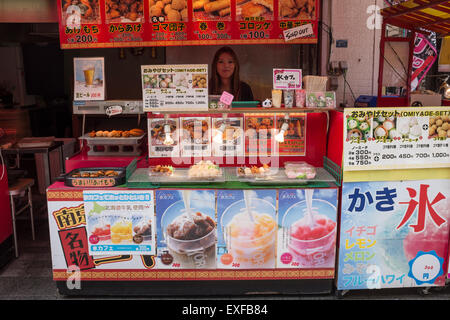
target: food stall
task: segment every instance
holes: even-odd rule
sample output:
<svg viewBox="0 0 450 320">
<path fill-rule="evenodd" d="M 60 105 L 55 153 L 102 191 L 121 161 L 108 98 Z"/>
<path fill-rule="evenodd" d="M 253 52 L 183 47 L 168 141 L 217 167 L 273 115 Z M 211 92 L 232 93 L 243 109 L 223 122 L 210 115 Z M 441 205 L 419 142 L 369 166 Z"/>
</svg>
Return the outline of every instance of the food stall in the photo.
<svg viewBox="0 0 450 320">
<path fill-rule="evenodd" d="M 93 130 L 82 126 L 82 153 L 66 160 L 66 175 L 47 189 L 49 221 L 54 279 L 61 294 L 67 295 L 90 294 L 123 294 L 124 290 L 132 294 L 163 295 L 185 294 L 306 293 L 328 293 L 332 291 L 335 269 L 340 169 L 327 157 L 330 153 L 334 159 L 342 158 L 335 146 L 340 145 L 342 130 L 336 130 L 335 94 L 325 90 L 322 79 L 303 79 L 301 69 L 285 69 L 281 60 L 273 71 L 273 94 L 260 101 L 234 101 L 231 95 L 213 96 L 208 94 L 208 64 L 141 65 L 142 101 L 105 101 L 104 61 L 99 57 L 93 61 L 74 60 L 74 112 L 86 117 L 97 112 L 110 119 L 117 114 L 129 113 L 146 122 L 146 130 L 136 127 L 119 130 L 110 126 Z M 154 1 L 87 1 L 82 1 L 82 13 L 70 9 L 71 1 L 58 1 L 61 45 L 63 49 L 79 48 L 206 45 L 211 44 L 305 44 L 317 42 L 320 1 L 182 1 Z M 328 134 L 328 127 L 336 134 Z M 77 288 L 76 280 L 83 284 Z"/>
<path fill-rule="evenodd" d="M 336 280 L 337 294 L 341 296 L 350 290 L 396 288 L 417 288 L 422 293 L 428 293 L 429 288 L 445 286 L 448 267 L 450 197 L 450 163 L 448 126 L 450 109 L 446 106 L 407 107 L 412 80 L 408 76 L 408 91 L 403 106 L 397 102 L 382 100 L 378 108 L 349 108 L 344 111 L 343 174 L 338 267 Z M 422 27 L 447 35 L 448 31 L 445 20 L 448 15 L 449 1 L 408 1 L 382 11 L 384 23 L 412 29 L 415 34 Z M 382 48 L 386 39 L 382 36 Z"/>
</svg>

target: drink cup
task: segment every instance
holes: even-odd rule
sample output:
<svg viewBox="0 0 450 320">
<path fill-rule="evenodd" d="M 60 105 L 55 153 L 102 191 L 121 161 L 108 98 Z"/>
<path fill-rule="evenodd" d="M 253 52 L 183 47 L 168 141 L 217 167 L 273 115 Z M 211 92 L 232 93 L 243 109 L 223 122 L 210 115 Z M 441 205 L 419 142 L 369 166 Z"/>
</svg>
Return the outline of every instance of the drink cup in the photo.
<svg viewBox="0 0 450 320">
<path fill-rule="evenodd" d="M 284 99 L 284 103 L 286 108 L 292 108 L 294 104 L 294 90 L 283 90 Z"/>
<path fill-rule="evenodd" d="M 272 90 L 272 106 L 276 108 L 280 108 L 281 107 L 282 97 L 282 90 L 281 90 L 276 89 Z"/>
<path fill-rule="evenodd" d="M 83 70 L 85 79 L 86 86 L 91 86 L 93 85 L 95 70 L 94 68 L 91 68 Z"/>
<path fill-rule="evenodd" d="M 306 95 L 306 91 L 302 89 L 298 89 L 300 90 L 295 90 L 295 103 L 297 108 L 303 108 L 305 107 Z"/>
</svg>

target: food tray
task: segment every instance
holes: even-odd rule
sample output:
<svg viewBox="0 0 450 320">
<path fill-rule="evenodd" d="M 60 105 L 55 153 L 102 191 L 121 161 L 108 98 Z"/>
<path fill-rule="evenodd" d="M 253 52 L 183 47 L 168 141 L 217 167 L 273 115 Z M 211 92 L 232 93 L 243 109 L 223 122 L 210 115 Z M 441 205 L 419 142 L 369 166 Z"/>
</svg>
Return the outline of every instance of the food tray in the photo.
<svg viewBox="0 0 450 320">
<path fill-rule="evenodd" d="M 156 184 L 163 184 L 167 185 L 172 184 L 204 184 L 220 182 L 225 182 L 225 179 L 222 168 L 221 171 L 222 175 L 218 176 L 209 178 L 199 178 L 201 177 L 189 178 L 188 173 L 189 169 L 185 168 L 174 168 L 173 175 L 169 176 L 165 175 L 166 176 L 155 174 L 150 174 L 151 169 L 148 169 L 149 182 Z"/>
<path fill-rule="evenodd" d="M 59 181 L 64 181 L 65 186 L 76 187 L 112 187 L 120 185 L 125 184 L 126 180 L 126 172 L 125 168 L 121 167 L 113 167 L 103 168 L 97 167 L 99 168 L 81 168 L 75 169 L 68 173 L 62 176 L 57 179 Z M 103 172 L 112 171 L 117 172 L 117 176 L 109 176 L 87 177 L 74 177 L 75 174 L 91 173 L 95 173 L 100 171 L 105 171 Z"/>
<path fill-rule="evenodd" d="M 145 134 L 135 137 L 136 136 L 128 137 L 90 137 L 88 133 L 80 137 L 80 139 L 86 140 L 89 148 L 87 155 L 102 156 L 140 156 L 141 154 L 140 145 Z"/>
<path fill-rule="evenodd" d="M 331 182 L 335 183 L 336 181 L 333 176 L 329 173 L 323 168 L 316 168 L 316 174 L 315 178 L 311 179 L 291 179 L 287 177 L 284 171 L 284 168 L 280 168 L 277 172 L 273 174 L 266 177 L 257 178 L 249 179 L 237 177 L 238 181 L 247 182 L 248 184 L 259 185 L 304 185 L 310 183 L 327 182 Z"/>
</svg>

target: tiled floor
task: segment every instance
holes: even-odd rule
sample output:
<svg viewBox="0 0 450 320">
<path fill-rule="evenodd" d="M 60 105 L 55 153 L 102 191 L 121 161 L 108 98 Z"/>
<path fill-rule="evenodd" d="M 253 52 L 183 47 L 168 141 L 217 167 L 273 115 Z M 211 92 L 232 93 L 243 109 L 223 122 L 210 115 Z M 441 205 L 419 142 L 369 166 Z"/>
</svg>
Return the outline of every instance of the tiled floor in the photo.
<svg viewBox="0 0 450 320">
<path fill-rule="evenodd" d="M 52 266 L 47 215 L 46 210 L 41 210 L 35 219 L 36 239 L 32 241 L 30 222 L 27 212 L 22 213 L 18 223 L 19 257 L 11 260 L 7 265 L 0 269 L 0 300 L 54 300 L 77 299 L 86 299 L 86 297 L 68 297 L 60 295 L 52 278 Z M 342 298 L 346 300 L 374 299 L 393 300 L 421 300 L 425 299 L 442 300 L 450 300 L 450 287 L 430 289 L 428 295 L 421 295 L 417 288 L 404 289 L 362 290 L 345 293 Z M 277 300 L 337 300 L 335 292 L 328 295 L 312 296 L 268 296 L 256 295 L 256 299 Z M 186 298 L 198 300 L 206 299 L 227 300 L 245 300 L 252 299 L 252 296 L 212 297 L 193 297 L 186 294 Z M 160 299 L 169 300 L 174 298 L 168 297 L 125 297 L 106 297 L 110 299 Z M 89 297 L 89 299 L 96 298 L 104 299 L 105 297 Z M 183 297 L 173 297 L 177 299 L 183 299 Z"/>
<path fill-rule="evenodd" d="M 19 256 L 18 258 L 14 258 L 5 266 L 0 271 L 0 299 L 56 299 L 60 297 L 57 292 L 55 284 L 52 279 L 52 267 L 49 236 L 48 223 L 46 215 L 46 211 L 40 210 L 35 218 L 35 222 L 36 240 L 32 240 L 30 221 L 27 210 L 20 214 L 18 218 L 17 225 Z"/>
</svg>

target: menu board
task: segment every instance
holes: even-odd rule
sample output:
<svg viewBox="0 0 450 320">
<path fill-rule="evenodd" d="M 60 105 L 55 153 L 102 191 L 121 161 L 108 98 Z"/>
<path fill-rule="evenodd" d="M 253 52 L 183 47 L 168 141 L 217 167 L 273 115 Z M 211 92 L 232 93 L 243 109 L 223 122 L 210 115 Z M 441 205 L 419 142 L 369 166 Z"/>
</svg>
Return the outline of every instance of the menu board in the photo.
<svg viewBox="0 0 450 320">
<path fill-rule="evenodd" d="M 344 171 L 425 168 L 450 167 L 450 158 L 449 144 L 450 138 L 450 107 L 412 107 L 408 108 L 345 109 L 344 114 Z"/>
<path fill-rule="evenodd" d="M 208 111 L 208 65 L 151 65 L 141 66 L 143 97 L 143 108 L 144 112 L 170 111 Z"/>
<path fill-rule="evenodd" d="M 269 0 L 104 0 L 57 0 L 59 23 L 61 49 L 86 48 L 136 47 L 153 46 L 228 44 L 278 44 L 285 43 L 284 32 L 305 25 L 312 26 L 312 32 L 288 41 L 291 44 L 318 43 L 318 25 L 320 13 L 320 1 L 316 0 L 301 1 Z"/>
<path fill-rule="evenodd" d="M 287 122 L 289 127 L 284 133 L 284 141 L 278 143 L 278 151 L 280 156 L 304 156 L 306 153 L 306 116 L 303 112 L 302 114 L 291 114 L 287 121 L 284 116 L 276 115 L 276 122 L 277 132 L 280 132 L 283 124 Z"/>
<path fill-rule="evenodd" d="M 416 180 L 418 181 L 360 182 L 344 183 L 342 190 L 342 205 L 340 227 L 339 261 L 337 281 L 337 288 L 341 290 L 428 286 L 441 286 L 445 284 L 445 269 L 447 264 L 449 231 L 448 227 L 449 213 L 450 180 Z"/>
</svg>

